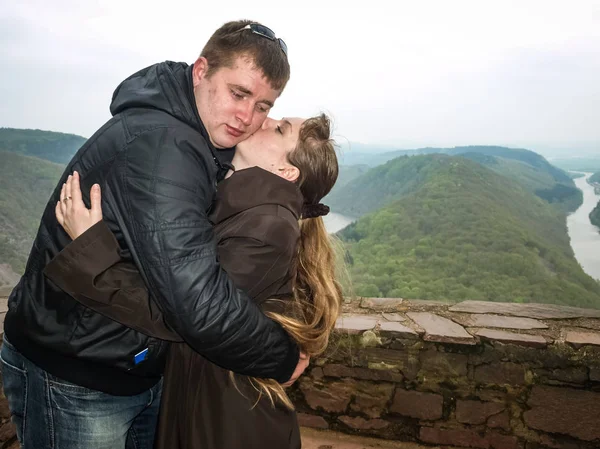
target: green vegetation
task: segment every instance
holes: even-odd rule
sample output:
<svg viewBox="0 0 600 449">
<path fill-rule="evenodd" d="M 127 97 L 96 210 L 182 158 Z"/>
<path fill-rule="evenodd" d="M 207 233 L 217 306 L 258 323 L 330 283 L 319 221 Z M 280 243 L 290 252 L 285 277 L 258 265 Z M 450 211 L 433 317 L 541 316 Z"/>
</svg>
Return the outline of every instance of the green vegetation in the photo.
<svg viewBox="0 0 600 449">
<path fill-rule="evenodd" d="M 569 242 L 564 213 L 532 194 L 529 189 L 477 163 L 461 157 L 433 155 L 399 158 L 360 177 L 363 192 L 355 189 L 356 179 L 347 186 L 354 199 L 354 209 L 348 202 L 346 206 L 358 215 L 373 211 L 338 233 L 346 247 L 346 260 L 356 294 L 363 296 L 381 296 L 453 301 L 471 299 L 511 302 L 543 302 L 588 307 L 600 307 L 600 284 L 584 273 L 574 258 Z M 507 163 L 496 158 L 488 161 L 487 165 Z"/>
<path fill-rule="evenodd" d="M 57 163 L 66 165 L 79 148 L 85 143 L 86 139 L 80 136 L 69 134 L 47 131 L 27 129 L 0 128 L 0 150 L 36 157 Z"/>
<path fill-rule="evenodd" d="M 572 179 L 576 179 L 584 177 L 586 175 L 583 173 L 577 172 L 568 172 L 568 174 L 571 178 Z"/>
<path fill-rule="evenodd" d="M 525 150 L 516 150 L 500 147 L 459 147 L 451 151 L 487 167 L 500 174 L 512 179 L 531 192 L 551 203 L 555 203 L 559 208 L 566 212 L 574 211 L 581 205 L 583 198 L 581 191 L 575 187 L 573 180 L 564 172 L 552 166 L 543 158 L 535 153 Z M 355 217 L 374 211 L 409 193 L 429 176 L 432 168 L 427 159 L 418 158 L 414 161 L 406 155 L 389 161 L 348 182 L 344 186 L 334 189 L 328 197 L 329 204 L 335 212 Z M 477 149 L 485 152 L 459 152 L 467 149 Z"/>
<path fill-rule="evenodd" d="M 599 228 L 599 232 L 600 230 L 600 200 L 598 203 L 589 215 L 591 223 Z"/>
<path fill-rule="evenodd" d="M 484 165 L 501 175 L 511 178 L 527 189 L 548 202 L 557 204 L 565 212 L 575 211 L 583 202 L 583 193 L 575 187 L 571 177 L 562 171 L 534 157 L 520 158 L 519 159 L 485 155 L 478 153 L 465 153 L 460 156 L 471 159 Z"/>
<path fill-rule="evenodd" d="M 40 217 L 53 190 L 64 169 L 64 166 L 33 157 L 25 156 L 21 154 L 0 151 L 0 198 L 0 263 L 6 263 L 18 274 L 23 273 L 29 251 L 38 228 Z"/>
</svg>

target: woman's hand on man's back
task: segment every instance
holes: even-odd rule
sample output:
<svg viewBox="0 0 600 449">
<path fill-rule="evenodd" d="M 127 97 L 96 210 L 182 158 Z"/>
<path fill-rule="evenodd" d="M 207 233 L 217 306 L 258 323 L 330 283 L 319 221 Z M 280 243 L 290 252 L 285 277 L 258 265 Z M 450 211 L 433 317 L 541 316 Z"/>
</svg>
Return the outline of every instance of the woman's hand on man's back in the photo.
<svg viewBox="0 0 600 449">
<path fill-rule="evenodd" d="M 56 217 L 59 223 L 73 240 L 78 237 L 94 225 L 102 220 L 101 199 L 100 185 L 94 184 L 90 191 L 90 195 L 91 209 L 88 209 L 83 202 L 80 186 L 80 180 L 78 172 L 76 170 L 67 180 L 63 185 L 60 196 L 60 200 L 56 205 L 55 211 Z"/>
</svg>

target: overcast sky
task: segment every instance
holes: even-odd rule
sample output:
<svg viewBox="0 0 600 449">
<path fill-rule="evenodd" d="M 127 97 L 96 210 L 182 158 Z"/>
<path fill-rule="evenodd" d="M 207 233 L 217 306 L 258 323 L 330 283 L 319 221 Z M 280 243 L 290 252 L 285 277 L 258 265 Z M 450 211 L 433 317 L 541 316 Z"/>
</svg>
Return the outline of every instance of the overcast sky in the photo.
<svg viewBox="0 0 600 449">
<path fill-rule="evenodd" d="M 121 80 L 142 67 L 164 60 L 193 62 L 211 33 L 226 21 L 247 18 L 269 25 L 288 44 L 292 78 L 270 116 L 308 116 L 323 110 L 333 115 L 337 139 L 407 148 L 477 144 L 494 144 L 529 148 L 548 155 L 576 153 L 600 154 L 600 0 L 526 0 L 512 1 L 462 0 L 363 1 L 352 7 L 348 1 L 247 1 L 57 0 L 0 0 L 0 56 L 3 62 L 0 74 L 0 126 L 47 129 L 89 136 L 109 118 L 108 108 L 113 90 Z"/>
</svg>

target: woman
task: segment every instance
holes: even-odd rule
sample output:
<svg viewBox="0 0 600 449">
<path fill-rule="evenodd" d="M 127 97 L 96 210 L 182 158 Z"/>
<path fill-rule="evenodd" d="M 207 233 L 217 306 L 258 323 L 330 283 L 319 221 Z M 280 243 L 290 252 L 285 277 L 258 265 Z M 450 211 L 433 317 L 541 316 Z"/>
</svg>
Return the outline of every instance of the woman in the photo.
<svg viewBox="0 0 600 449">
<path fill-rule="evenodd" d="M 329 211 L 320 201 L 331 189 L 337 178 L 338 166 L 327 117 L 322 115 L 309 119 L 267 120 L 259 131 L 238 146 L 232 163 L 235 168 L 220 185 L 211 215 L 218 241 L 218 254 L 222 265 L 238 286 L 246 291 L 274 319 L 281 323 L 308 356 L 315 356 L 324 350 L 338 314 L 341 300 L 341 289 L 335 280 L 333 252 L 321 216 Z M 172 345 L 166 369 L 156 445 L 160 449 L 187 448 L 300 448 L 300 438 L 295 414 L 282 386 L 273 381 L 235 376 L 206 360 L 183 342 Z M 73 199 L 57 203 L 56 217 L 74 241 L 46 267 L 47 276 L 83 304 L 137 330 L 168 340 L 180 341 L 163 320 L 134 266 L 119 261 L 117 243 L 101 220 L 98 192 L 92 191 L 92 211 L 83 207 L 77 176 L 64 185 L 61 197 Z M 64 276 L 61 267 L 70 265 L 70 277 Z M 80 271 L 73 276 L 73 265 Z"/>
</svg>

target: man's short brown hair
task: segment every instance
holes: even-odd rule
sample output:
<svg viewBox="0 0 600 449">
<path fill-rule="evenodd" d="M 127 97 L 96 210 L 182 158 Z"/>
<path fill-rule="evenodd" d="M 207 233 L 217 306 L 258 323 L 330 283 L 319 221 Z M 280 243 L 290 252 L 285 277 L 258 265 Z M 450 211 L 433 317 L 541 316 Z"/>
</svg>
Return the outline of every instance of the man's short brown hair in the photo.
<svg viewBox="0 0 600 449">
<path fill-rule="evenodd" d="M 213 34 L 203 49 L 200 56 L 205 57 L 208 63 L 207 77 L 209 77 L 222 66 L 231 68 L 238 57 L 247 57 L 252 60 L 256 67 L 261 70 L 273 89 L 282 91 L 290 78 L 290 68 L 287 56 L 282 50 L 278 41 L 269 39 L 253 32 L 249 29 L 244 29 L 248 24 L 259 23 L 248 20 L 227 22 Z"/>
</svg>

